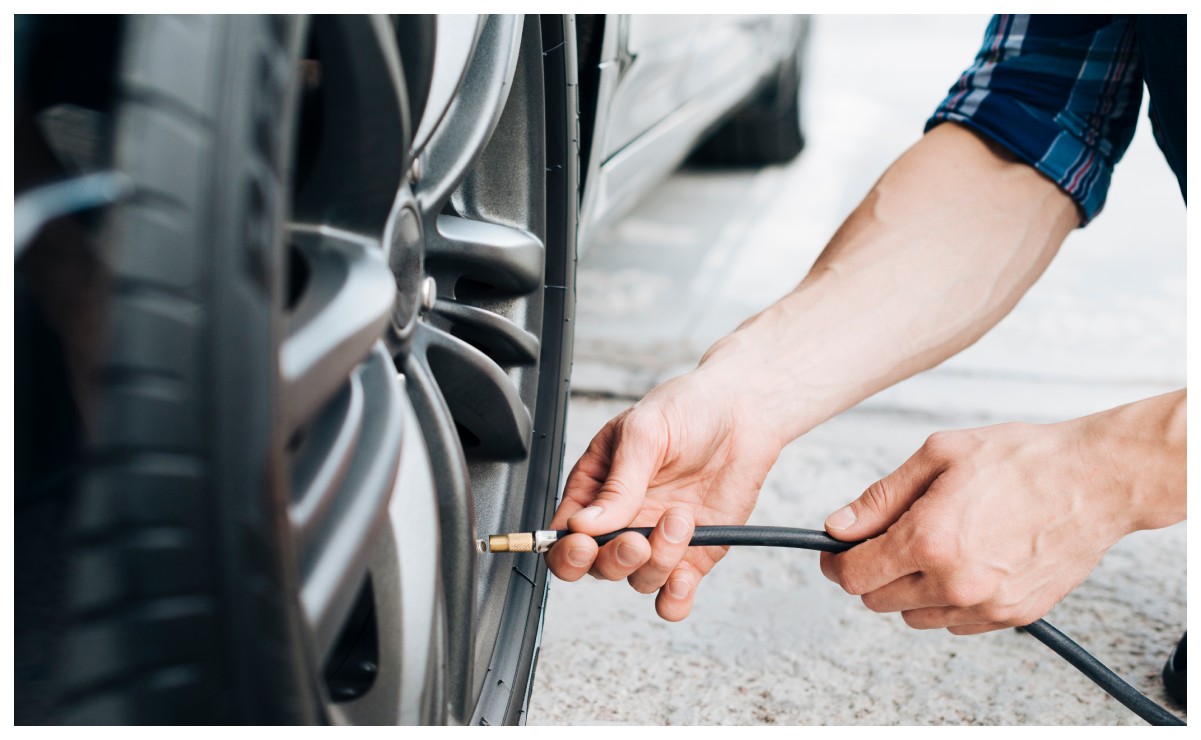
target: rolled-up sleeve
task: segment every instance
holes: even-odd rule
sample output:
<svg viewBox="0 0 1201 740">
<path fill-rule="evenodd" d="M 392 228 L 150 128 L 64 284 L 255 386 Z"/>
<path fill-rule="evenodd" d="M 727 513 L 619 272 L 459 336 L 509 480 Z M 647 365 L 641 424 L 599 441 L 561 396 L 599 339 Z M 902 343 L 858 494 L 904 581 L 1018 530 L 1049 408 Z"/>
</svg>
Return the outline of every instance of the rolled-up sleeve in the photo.
<svg viewBox="0 0 1201 740">
<path fill-rule="evenodd" d="M 1137 121 L 1142 93 L 1141 55 L 1137 44 L 1134 17 L 1117 15 L 998 15 L 991 20 L 975 62 L 958 79 L 926 125 L 926 131 L 944 121 L 957 122 L 987 135 L 1057 183 L 1081 207 L 1083 226 L 1099 212 L 1104 204 L 1113 170 L 1130 143 Z"/>
</svg>

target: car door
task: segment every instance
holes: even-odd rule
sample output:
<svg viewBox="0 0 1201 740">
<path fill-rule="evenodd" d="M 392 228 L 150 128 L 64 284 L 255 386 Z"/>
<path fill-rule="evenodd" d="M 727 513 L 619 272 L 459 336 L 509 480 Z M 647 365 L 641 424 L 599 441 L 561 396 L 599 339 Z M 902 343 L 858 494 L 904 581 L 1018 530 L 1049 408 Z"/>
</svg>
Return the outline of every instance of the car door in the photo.
<svg viewBox="0 0 1201 740">
<path fill-rule="evenodd" d="M 697 33 L 705 24 L 705 17 L 698 15 L 630 15 L 626 16 L 610 16 L 623 25 L 618 40 L 617 63 L 624 66 L 613 100 L 603 154 L 606 159 L 675 111 L 689 98 L 689 86 L 681 83 L 687 79 Z"/>
<path fill-rule="evenodd" d="M 764 15 L 704 15 L 693 32 L 692 59 L 679 86 L 690 98 L 744 83 L 746 79 L 760 76 L 778 59 L 785 48 L 791 48 L 794 35 L 795 18 Z"/>
</svg>

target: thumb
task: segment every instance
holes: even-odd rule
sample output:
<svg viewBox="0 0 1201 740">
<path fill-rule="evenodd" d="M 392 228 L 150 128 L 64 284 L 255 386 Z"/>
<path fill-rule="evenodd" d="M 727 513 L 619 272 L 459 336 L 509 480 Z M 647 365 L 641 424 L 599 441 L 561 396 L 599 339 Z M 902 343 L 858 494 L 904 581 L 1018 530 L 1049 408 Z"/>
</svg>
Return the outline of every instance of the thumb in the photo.
<svg viewBox="0 0 1201 740">
<path fill-rule="evenodd" d="M 942 471 L 942 466 L 936 464 L 920 450 L 892 473 L 871 485 L 854 501 L 831 514 L 825 521 L 825 529 L 833 537 L 843 540 L 860 540 L 881 534 L 897 521 L 926 490 Z"/>
<path fill-rule="evenodd" d="M 568 525 L 572 530 L 592 535 L 604 534 L 630 525 L 641 510 L 649 484 L 662 465 L 668 438 L 664 420 L 660 416 L 631 413 L 623 418 L 614 435 L 612 461 L 604 482 L 589 505 L 568 518 Z"/>
</svg>

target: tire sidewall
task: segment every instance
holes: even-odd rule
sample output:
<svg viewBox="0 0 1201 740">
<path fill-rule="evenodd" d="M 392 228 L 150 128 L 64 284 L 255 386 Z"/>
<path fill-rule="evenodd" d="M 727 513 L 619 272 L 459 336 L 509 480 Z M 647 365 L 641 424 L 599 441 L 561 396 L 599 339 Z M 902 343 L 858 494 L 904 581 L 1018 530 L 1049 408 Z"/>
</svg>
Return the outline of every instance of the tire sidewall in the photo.
<svg viewBox="0 0 1201 740">
<path fill-rule="evenodd" d="M 283 241 L 286 195 L 298 99 L 296 67 L 306 24 L 302 18 L 277 16 L 226 17 L 225 48 L 218 53 L 225 67 L 217 77 L 222 92 L 218 107 L 210 218 L 212 321 L 210 327 L 211 410 L 210 426 L 217 500 L 220 508 L 224 615 L 244 721 L 259 724 L 320 722 L 320 666 L 302 626 L 298 575 L 285 565 L 296 561 L 288 526 L 289 485 L 284 451 L 278 358 L 284 333 L 283 310 L 287 256 Z"/>
</svg>

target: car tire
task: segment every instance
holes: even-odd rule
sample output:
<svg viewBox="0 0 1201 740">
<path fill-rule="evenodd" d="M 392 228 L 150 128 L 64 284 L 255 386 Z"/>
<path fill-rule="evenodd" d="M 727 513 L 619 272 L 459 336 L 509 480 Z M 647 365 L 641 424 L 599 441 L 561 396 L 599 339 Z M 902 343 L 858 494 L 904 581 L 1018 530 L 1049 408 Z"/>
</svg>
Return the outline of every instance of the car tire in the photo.
<svg viewBox="0 0 1201 740">
<path fill-rule="evenodd" d="M 802 60 L 808 25 L 806 21 L 793 54 L 779 66 L 771 78 L 745 106 L 729 118 L 700 145 L 692 156 L 692 161 L 700 165 L 751 167 L 788 163 L 804 149 L 804 137 L 801 118 Z"/>
<path fill-rule="evenodd" d="M 303 721 L 316 716 L 300 682 L 286 604 L 274 594 L 287 592 L 275 546 L 277 534 L 265 466 L 271 442 L 271 403 L 246 403 L 250 398 L 269 398 L 273 377 L 274 253 L 281 188 L 282 148 L 274 127 L 286 118 L 287 22 L 253 17 L 172 19 L 145 16 L 126 22 L 111 108 L 111 167 L 127 176 L 135 194 L 106 213 L 99 229 L 106 298 L 94 305 L 105 326 L 87 396 L 79 405 L 88 429 L 64 512 L 62 608 L 68 616 L 55 651 L 50 721 L 68 724 L 278 722 Z M 258 702 L 227 701 L 252 687 Z"/>
<path fill-rule="evenodd" d="M 23 604 L 47 601 L 67 616 L 47 643 L 53 656 L 48 674 L 17 685 L 16 700 L 49 691 L 41 721 L 75 724 L 516 723 L 525 720 L 548 578 L 540 556 L 485 562 L 471 548 L 479 527 L 538 528 L 548 521 L 559 486 L 570 361 L 578 203 L 574 36 L 568 17 L 490 17 L 481 28 L 469 68 L 450 108 L 423 152 L 413 151 L 412 91 L 392 32 L 404 19 L 234 16 L 171 18 L 139 15 L 123 22 L 111 110 L 111 168 L 129 182 L 133 194 L 107 209 L 94 232 L 104 264 L 103 332 L 88 400 L 79 401 L 83 440 L 67 473 L 53 577 L 18 588 L 18 642 L 38 615 Z M 46 394 L 44 379 L 28 378 L 24 391 Z M 16 570 L 33 569 L 19 539 Z"/>
</svg>

